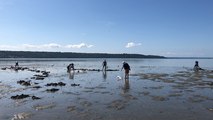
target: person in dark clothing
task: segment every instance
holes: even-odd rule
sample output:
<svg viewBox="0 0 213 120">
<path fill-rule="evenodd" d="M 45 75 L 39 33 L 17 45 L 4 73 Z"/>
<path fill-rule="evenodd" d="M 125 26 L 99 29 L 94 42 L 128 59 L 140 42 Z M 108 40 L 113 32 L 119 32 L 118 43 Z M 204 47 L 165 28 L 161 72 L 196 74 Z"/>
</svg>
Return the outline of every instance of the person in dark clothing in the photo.
<svg viewBox="0 0 213 120">
<path fill-rule="evenodd" d="M 128 79 L 129 77 L 129 71 L 131 70 L 129 64 L 125 62 L 123 62 L 123 66 L 121 70 L 124 69 L 125 71 L 125 79 Z"/>
<path fill-rule="evenodd" d="M 196 62 L 195 60 L 194 71 L 205 70 L 201 68 L 200 68 L 197 60 Z"/>
<path fill-rule="evenodd" d="M 19 65 L 19 64 L 16 60 L 15 67 L 18 67 Z"/>
<path fill-rule="evenodd" d="M 71 72 L 69 71 L 74 70 L 74 64 L 72 63 L 68 65 L 67 68 L 67 72 Z"/>
<path fill-rule="evenodd" d="M 102 70 L 106 71 L 107 67 L 107 63 L 105 59 L 102 64 L 103 68 L 102 66 Z"/>
</svg>

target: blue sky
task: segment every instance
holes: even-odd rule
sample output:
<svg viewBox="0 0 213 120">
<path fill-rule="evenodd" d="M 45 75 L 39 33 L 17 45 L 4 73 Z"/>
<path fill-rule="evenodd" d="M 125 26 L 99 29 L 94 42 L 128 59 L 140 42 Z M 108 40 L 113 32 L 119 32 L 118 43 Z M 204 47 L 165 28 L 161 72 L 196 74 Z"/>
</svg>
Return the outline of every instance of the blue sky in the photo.
<svg viewBox="0 0 213 120">
<path fill-rule="evenodd" d="M 51 51 L 74 52 L 123 53 L 133 53 L 169 56 L 187 57 L 213 57 L 213 0 L 0 0 L 0 50 L 12 50 L 35 51 Z"/>
</svg>

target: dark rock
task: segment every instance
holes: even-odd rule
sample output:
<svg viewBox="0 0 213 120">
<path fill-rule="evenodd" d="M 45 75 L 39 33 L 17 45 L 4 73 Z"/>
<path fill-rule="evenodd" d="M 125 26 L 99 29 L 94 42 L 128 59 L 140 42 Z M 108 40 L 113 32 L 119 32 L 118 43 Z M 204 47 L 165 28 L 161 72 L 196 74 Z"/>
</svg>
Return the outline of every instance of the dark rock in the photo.
<svg viewBox="0 0 213 120">
<path fill-rule="evenodd" d="M 50 75 L 48 74 L 43 74 L 42 77 L 48 77 Z"/>
<path fill-rule="evenodd" d="M 35 100 L 41 99 L 41 98 L 34 96 L 32 96 L 32 99 Z"/>
<path fill-rule="evenodd" d="M 35 72 L 37 70 L 29 69 L 28 70 L 28 71 Z"/>
<path fill-rule="evenodd" d="M 208 85 L 213 86 L 213 82 L 209 82 L 211 83 L 207 83 Z"/>
<path fill-rule="evenodd" d="M 99 69 L 88 69 L 88 71 L 102 71 Z"/>
<path fill-rule="evenodd" d="M 33 76 L 40 77 L 48 77 L 48 75 L 40 75 L 37 74 Z"/>
<path fill-rule="evenodd" d="M 59 83 L 49 83 L 44 86 L 65 86 L 66 84 L 62 82 L 57 82 Z"/>
<path fill-rule="evenodd" d="M 48 77 L 50 72 L 45 71 L 41 71 L 42 75 Z"/>
<path fill-rule="evenodd" d="M 21 67 L 20 70 L 24 71 L 25 70 L 30 68 L 25 67 Z"/>
<path fill-rule="evenodd" d="M 43 87 L 39 86 L 33 86 L 33 88 L 34 88 L 38 89 Z"/>
<path fill-rule="evenodd" d="M 11 96 L 11 99 L 23 99 L 31 96 L 23 94 L 22 94 L 21 95 Z"/>
<path fill-rule="evenodd" d="M 49 71 L 44 71 L 41 73 L 45 74 L 49 74 L 51 72 Z"/>
<path fill-rule="evenodd" d="M 52 89 L 48 89 L 45 91 L 50 92 L 55 92 L 59 90 L 60 89 L 53 88 Z"/>
<path fill-rule="evenodd" d="M 117 69 L 108 69 L 105 71 L 120 71 Z"/>
<path fill-rule="evenodd" d="M 80 86 L 80 84 L 74 84 L 76 83 L 72 84 L 70 85 L 72 86 Z"/>
<path fill-rule="evenodd" d="M 62 82 L 59 82 L 58 85 L 61 86 L 65 86 L 66 84 Z"/>
<path fill-rule="evenodd" d="M 43 80 L 45 78 L 43 77 L 37 77 L 34 79 L 39 80 Z"/>
<path fill-rule="evenodd" d="M 1 70 L 6 70 L 8 68 L 4 67 L 6 68 L 1 68 Z"/>
<path fill-rule="evenodd" d="M 22 80 L 19 80 L 21 81 L 17 81 L 17 83 L 21 84 L 26 81 Z"/>
<path fill-rule="evenodd" d="M 44 86 L 57 86 L 59 84 L 55 83 L 48 83 Z"/>
<path fill-rule="evenodd" d="M 31 86 L 30 81 L 19 80 L 21 81 L 17 81 L 17 83 L 25 86 L 30 86 L 30 84 Z"/>
</svg>

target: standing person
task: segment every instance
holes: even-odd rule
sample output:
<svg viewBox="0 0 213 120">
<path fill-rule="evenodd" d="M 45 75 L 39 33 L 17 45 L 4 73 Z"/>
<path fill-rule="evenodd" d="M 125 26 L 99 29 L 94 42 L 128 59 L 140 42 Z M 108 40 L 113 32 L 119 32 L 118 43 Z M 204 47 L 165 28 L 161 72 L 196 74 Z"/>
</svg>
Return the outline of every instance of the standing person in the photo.
<svg viewBox="0 0 213 120">
<path fill-rule="evenodd" d="M 18 61 L 16 61 L 15 66 L 16 67 L 20 66 L 19 65 Z"/>
<path fill-rule="evenodd" d="M 128 79 L 129 77 L 129 71 L 131 70 L 129 64 L 125 62 L 123 62 L 123 66 L 121 70 L 124 69 L 125 71 L 125 79 Z"/>
<path fill-rule="evenodd" d="M 107 63 L 105 59 L 102 64 L 103 68 L 102 66 L 102 70 L 106 71 L 107 67 Z"/>
</svg>

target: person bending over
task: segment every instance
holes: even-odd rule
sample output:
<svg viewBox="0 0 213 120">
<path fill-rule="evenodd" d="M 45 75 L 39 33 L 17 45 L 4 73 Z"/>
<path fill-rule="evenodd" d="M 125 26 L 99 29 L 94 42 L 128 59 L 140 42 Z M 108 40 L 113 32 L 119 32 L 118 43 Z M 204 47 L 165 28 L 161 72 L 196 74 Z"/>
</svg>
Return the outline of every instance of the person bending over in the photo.
<svg viewBox="0 0 213 120">
<path fill-rule="evenodd" d="M 125 71 L 125 79 L 128 79 L 129 77 L 129 71 L 131 70 L 129 64 L 125 62 L 123 62 L 123 66 L 121 70 L 124 69 Z"/>
</svg>

